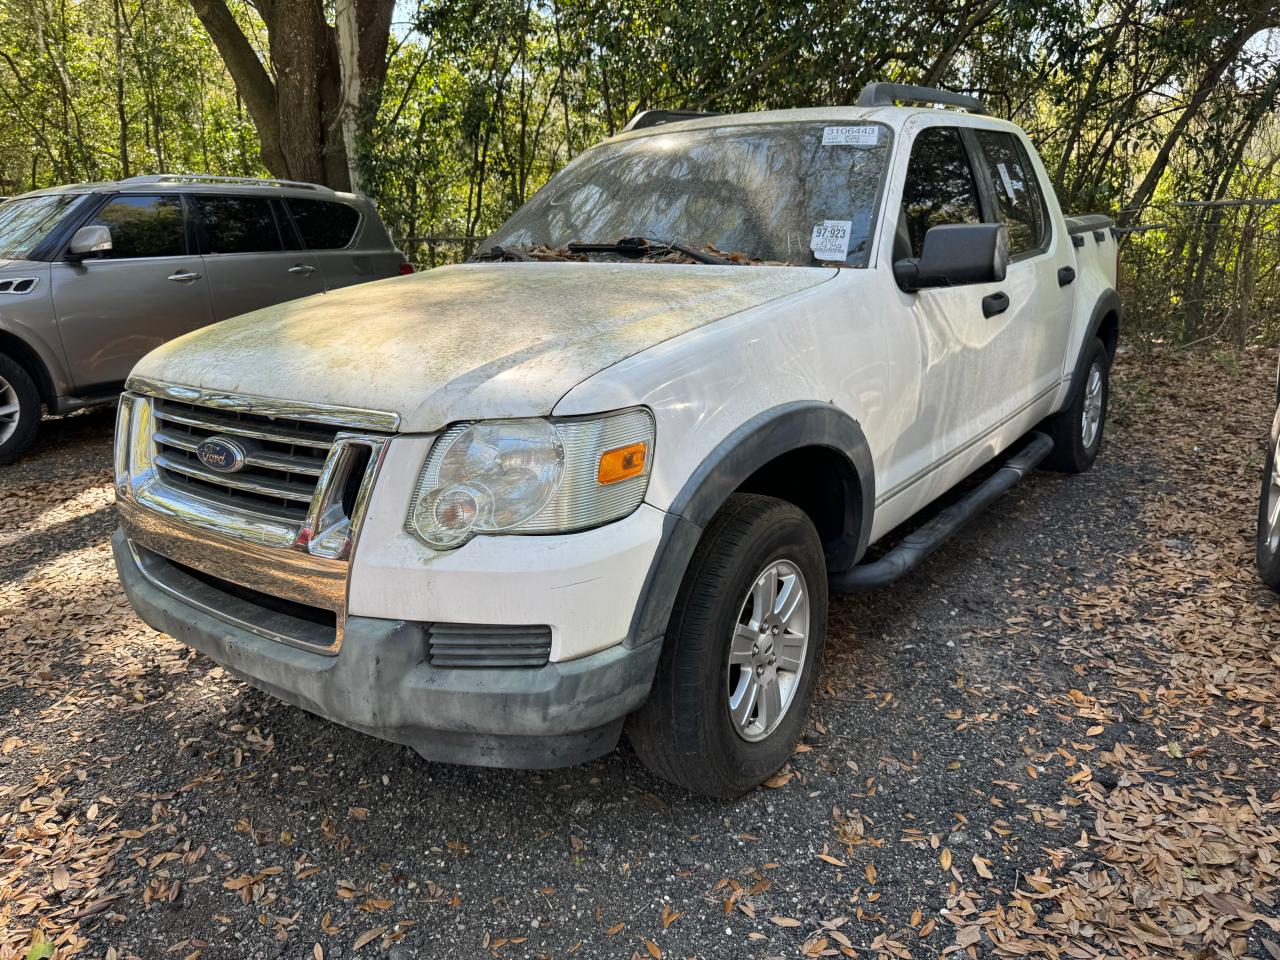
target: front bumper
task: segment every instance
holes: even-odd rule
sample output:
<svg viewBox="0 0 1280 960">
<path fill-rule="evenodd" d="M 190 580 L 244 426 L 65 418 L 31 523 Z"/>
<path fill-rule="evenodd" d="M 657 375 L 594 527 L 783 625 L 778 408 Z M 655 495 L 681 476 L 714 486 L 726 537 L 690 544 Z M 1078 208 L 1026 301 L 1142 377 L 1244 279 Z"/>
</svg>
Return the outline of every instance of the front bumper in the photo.
<svg viewBox="0 0 1280 960">
<path fill-rule="evenodd" d="M 132 605 L 145 622 L 205 654 L 255 686 L 297 706 L 364 733 L 408 745 L 429 759 L 490 766 L 536 768 L 572 765 L 605 754 L 615 746 L 625 717 L 647 697 L 662 644 L 660 636 L 634 646 L 619 643 L 584 657 L 523 669 L 492 668 L 440 669 L 428 663 L 426 633 L 421 623 L 348 615 L 340 651 L 334 656 L 273 641 L 225 616 L 229 598 L 221 595 L 222 617 L 210 612 L 199 601 L 201 589 L 213 589 L 193 579 L 180 590 L 166 589 L 153 573 L 144 572 L 143 565 L 152 561 L 137 553 L 121 528 L 112 539 L 119 576 Z M 176 568 L 168 574 L 181 580 L 183 572 Z"/>
</svg>

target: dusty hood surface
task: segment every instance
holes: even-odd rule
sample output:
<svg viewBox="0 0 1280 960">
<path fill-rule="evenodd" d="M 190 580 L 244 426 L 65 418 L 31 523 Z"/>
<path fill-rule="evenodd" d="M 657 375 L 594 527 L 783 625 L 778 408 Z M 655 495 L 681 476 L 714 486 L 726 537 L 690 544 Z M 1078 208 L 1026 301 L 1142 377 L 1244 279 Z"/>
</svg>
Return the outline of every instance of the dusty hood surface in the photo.
<svg viewBox="0 0 1280 960">
<path fill-rule="evenodd" d="M 135 368 L 134 375 L 172 384 L 261 397 L 380 410 L 399 414 L 404 432 L 431 431 L 457 419 L 547 415 L 565 393 L 594 373 L 651 346 L 747 308 L 799 292 L 831 278 L 836 271 L 813 268 L 741 267 L 592 263 L 496 263 L 439 268 L 408 277 L 369 283 L 257 311 L 183 336 L 150 353 Z"/>
</svg>

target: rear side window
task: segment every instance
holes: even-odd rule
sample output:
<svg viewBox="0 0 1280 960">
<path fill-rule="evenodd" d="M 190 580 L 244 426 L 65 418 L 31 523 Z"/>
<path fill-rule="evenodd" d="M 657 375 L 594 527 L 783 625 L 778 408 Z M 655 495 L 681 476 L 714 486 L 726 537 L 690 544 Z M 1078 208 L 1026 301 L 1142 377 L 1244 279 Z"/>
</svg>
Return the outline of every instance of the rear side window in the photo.
<svg viewBox="0 0 1280 960">
<path fill-rule="evenodd" d="M 351 243 L 360 220 L 360 213 L 349 205 L 337 202 L 295 198 L 287 198 L 285 202 L 302 238 L 304 246 L 310 250 L 328 250 L 345 248 Z"/>
<path fill-rule="evenodd" d="M 112 237 L 112 250 L 105 256 L 114 259 L 179 256 L 186 254 L 184 218 L 181 198 L 171 195 L 121 195 L 111 199 L 87 224 L 107 227 Z"/>
<path fill-rule="evenodd" d="M 283 247 L 271 201 L 265 198 L 251 197 L 214 197 L 196 196 L 193 200 L 201 225 L 204 242 L 204 252 L 212 254 L 228 254 L 281 251 Z"/>
<path fill-rule="evenodd" d="M 1047 222 L 1043 199 L 1032 165 L 1023 146 L 1013 134 L 979 129 L 976 133 L 983 160 L 989 173 L 999 207 L 999 219 L 1007 226 L 1010 255 L 1014 256 L 1043 248 L 1047 239 Z"/>
<path fill-rule="evenodd" d="M 900 229 L 905 228 L 912 257 L 921 257 L 925 233 L 930 227 L 942 224 L 981 223 L 977 186 L 967 152 L 958 130 L 950 127 L 930 127 L 917 136 L 913 145 L 904 186 Z"/>
</svg>

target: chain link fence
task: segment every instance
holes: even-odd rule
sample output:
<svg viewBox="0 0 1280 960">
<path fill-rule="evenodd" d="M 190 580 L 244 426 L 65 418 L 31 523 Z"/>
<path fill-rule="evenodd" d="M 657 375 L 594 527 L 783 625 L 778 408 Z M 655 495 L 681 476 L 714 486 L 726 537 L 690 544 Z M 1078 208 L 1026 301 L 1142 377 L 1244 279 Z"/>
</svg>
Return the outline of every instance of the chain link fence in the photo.
<svg viewBox="0 0 1280 960">
<path fill-rule="evenodd" d="M 464 261 L 473 253 L 485 237 L 467 236 L 434 235 L 404 238 L 400 245 L 403 252 L 416 269 L 421 270 Z"/>
</svg>

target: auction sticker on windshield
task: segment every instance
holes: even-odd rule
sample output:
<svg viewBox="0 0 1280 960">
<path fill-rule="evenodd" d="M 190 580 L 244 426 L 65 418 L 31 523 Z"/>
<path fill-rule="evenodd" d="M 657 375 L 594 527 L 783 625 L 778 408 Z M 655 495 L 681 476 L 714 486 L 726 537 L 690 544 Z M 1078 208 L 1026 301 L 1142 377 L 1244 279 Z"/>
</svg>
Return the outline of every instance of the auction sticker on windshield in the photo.
<svg viewBox="0 0 1280 960">
<path fill-rule="evenodd" d="M 811 237 L 811 248 L 814 258 L 820 261 L 843 261 L 847 258 L 851 231 L 852 221 L 826 220 L 814 226 Z"/>
<path fill-rule="evenodd" d="M 824 128 L 822 145 L 876 146 L 879 141 L 879 127 L 874 125 L 855 125 L 853 126 L 830 126 Z"/>
</svg>

